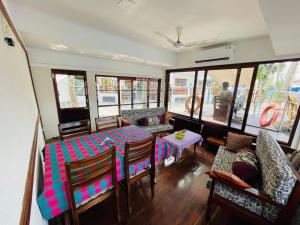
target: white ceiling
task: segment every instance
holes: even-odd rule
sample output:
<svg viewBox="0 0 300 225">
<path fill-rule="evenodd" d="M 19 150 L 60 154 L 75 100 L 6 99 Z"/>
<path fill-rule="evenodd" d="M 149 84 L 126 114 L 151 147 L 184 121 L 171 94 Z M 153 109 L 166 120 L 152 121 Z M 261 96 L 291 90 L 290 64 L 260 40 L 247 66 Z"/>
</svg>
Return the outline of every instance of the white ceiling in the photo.
<svg viewBox="0 0 300 225">
<path fill-rule="evenodd" d="M 169 47 L 168 43 L 162 38 L 157 36 L 153 31 L 159 31 L 175 39 L 176 39 L 175 27 L 181 24 L 184 28 L 182 39 L 185 42 L 201 41 L 211 39 L 217 39 L 221 42 L 247 38 L 257 36 L 267 35 L 266 27 L 259 7 L 258 0 L 183 0 L 134 0 L 137 4 L 132 10 L 126 11 L 118 6 L 119 0 L 97 0 L 81 1 L 67 0 L 11 0 L 11 2 L 20 4 L 37 9 L 41 12 L 45 12 L 57 16 L 68 19 L 74 22 L 93 27 L 100 30 L 109 32 L 149 44 L 164 47 Z"/>
</svg>

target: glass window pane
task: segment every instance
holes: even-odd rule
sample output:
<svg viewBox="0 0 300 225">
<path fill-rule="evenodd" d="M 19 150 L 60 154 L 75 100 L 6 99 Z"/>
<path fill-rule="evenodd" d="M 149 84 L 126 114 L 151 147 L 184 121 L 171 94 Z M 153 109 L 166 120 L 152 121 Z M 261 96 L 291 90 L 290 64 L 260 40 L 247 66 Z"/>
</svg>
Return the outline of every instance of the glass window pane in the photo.
<svg viewBox="0 0 300 225">
<path fill-rule="evenodd" d="M 133 103 L 147 103 L 147 91 L 134 91 L 133 94 Z"/>
<path fill-rule="evenodd" d="M 134 80 L 133 83 L 133 90 L 139 91 L 143 90 L 147 90 L 147 81 L 143 79 L 139 80 Z"/>
<path fill-rule="evenodd" d="M 227 125 L 232 101 L 232 97 L 234 89 L 237 72 L 237 69 L 226 69 L 224 70 L 209 70 L 207 74 L 207 78 L 206 83 L 202 116 L 202 120 L 203 120 L 220 124 Z"/>
<path fill-rule="evenodd" d="M 119 114 L 118 110 L 118 106 L 108 106 L 106 107 L 99 107 L 98 109 L 99 113 L 99 117 L 103 117 L 110 116 L 118 115 Z"/>
<path fill-rule="evenodd" d="M 237 90 L 237 94 L 236 96 L 231 125 L 231 127 L 239 129 L 241 130 L 244 117 L 247 101 L 250 87 L 254 69 L 253 67 L 251 68 L 242 68 L 241 71 L 239 82 Z"/>
<path fill-rule="evenodd" d="M 97 95 L 98 99 L 98 104 L 99 106 L 106 105 L 118 105 L 118 92 L 116 91 L 97 91 L 98 97 Z"/>
<path fill-rule="evenodd" d="M 155 91 L 149 91 L 149 102 L 158 102 L 158 94 L 157 90 Z"/>
<path fill-rule="evenodd" d="M 203 71 L 198 71 L 197 83 L 196 90 L 196 94 L 195 98 L 194 109 L 193 118 L 198 119 L 199 119 L 199 115 L 201 104 L 202 93 L 204 77 L 205 72 Z M 190 106 L 191 108 L 191 104 L 190 102 Z M 189 101 L 192 102 L 192 101 L 193 100 Z"/>
<path fill-rule="evenodd" d="M 61 108 L 71 108 L 82 107 L 86 107 L 86 103 L 85 86 L 84 78 L 83 76 L 79 76 L 62 74 L 56 74 L 55 76 L 58 92 L 60 107 Z"/>
<path fill-rule="evenodd" d="M 149 81 L 149 85 L 148 89 L 151 90 L 158 90 L 158 81 L 149 80 L 151 81 Z"/>
<path fill-rule="evenodd" d="M 132 109 L 131 105 L 121 105 L 121 110 L 128 110 Z"/>
<path fill-rule="evenodd" d="M 193 89 L 195 76 L 195 72 L 194 71 L 192 72 L 180 72 L 172 73 L 170 74 L 169 85 L 169 101 L 168 105 L 169 107 L 169 111 L 172 112 L 184 115 L 189 116 L 191 115 L 189 107 L 186 107 L 186 103 L 188 103 L 188 98 L 191 98 L 193 94 Z"/>
<path fill-rule="evenodd" d="M 149 108 L 157 108 L 157 106 L 158 108 L 157 103 L 149 103 Z"/>
<path fill-rule="evenodd" d="M 131 90 L 132 88 L 132 81 L 130 80 L 120 80 L 120 90 Z"/>
<path fill-rule="evenodd" d="M 133 104 L 133 109 L 146 109 L 147 108 L 147 104 L 135 104 L 134 106 Z"/>
<path fill-rule="evenodd" d="M 245 132 L 256 135 L 258 134 L 259 129 L 263 128 L 268 129 L 277 140 L 284 142 L 288 142 L 291 131 L 296 118 L 297 113 L 300 101 L 300 62 L 282 62 L 284 63 L 260 64 L 259 66 L 254 90 L 249 111 Z"/>
<path fill-rule="evenodd" d="M 113 77 L 103 77 L 97 76 L 96 79 L 97 90 L 102 91 L 117 91 L 118 89 L 118 79 Z"/>
</svg>

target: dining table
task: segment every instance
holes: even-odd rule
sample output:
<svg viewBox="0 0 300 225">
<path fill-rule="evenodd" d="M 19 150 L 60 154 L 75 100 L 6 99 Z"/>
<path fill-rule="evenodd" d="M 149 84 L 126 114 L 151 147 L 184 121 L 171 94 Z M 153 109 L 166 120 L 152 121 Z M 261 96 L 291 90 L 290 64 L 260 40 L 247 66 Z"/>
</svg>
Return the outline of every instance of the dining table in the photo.
<svg viewBox="0 0 300 225">
<path fill-rule="evenodd" d="M 37 202 L 43 217 L 48 220 L 62 214 L 69 209 L 67 193 L 65 163 L 67 162 L 85 159 L 104 152 L 113 146 L 116 146 L 116 160 L 117 180 L 121 181 L 125 179 L 124 160 L 125 142 L 134 142 L 142 140 L 151 136 L 151 134 L 136 126 L 132 125 L 123 127 L 76 137 L 56 142 L 50 143 L 45 146 L 44 181 L 43 190 L 38 197 Z M 74 192 L 76 205 L 81 204 L 111 188 L 112 184 L 111 176 L 107 176 L 96 183 L 88 187 L 80 189 Z M 163 139 L 156 137 L 155 148 L 155 161 L 158 162 L 166 157 L 165 147 L 166 143 Z M 129 169 L 131 174 L 136 173 L 146 168 L 150 165 L 149 159 L 148 159 L 131 166 Z"/>
</svg>

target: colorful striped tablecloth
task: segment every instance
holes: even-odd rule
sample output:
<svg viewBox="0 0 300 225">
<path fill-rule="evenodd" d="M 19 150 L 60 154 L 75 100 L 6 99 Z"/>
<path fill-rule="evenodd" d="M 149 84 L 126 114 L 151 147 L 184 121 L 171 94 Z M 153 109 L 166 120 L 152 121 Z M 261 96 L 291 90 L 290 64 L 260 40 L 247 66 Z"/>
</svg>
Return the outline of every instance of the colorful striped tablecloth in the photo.
<svg viewBox="0 0 300 225">
<path fill-rule="evenodd" d="M 48 220 L 64 212 L 69 208 L 67 199 L 66 184 L 66 177 L 64 163 L 71 161 L 87 158 L 103 152 L 108 149 L 114 144 L 116 147 L 116 153 L 117 179 L 120 181 L 125 178 L 124 169 L 124 157 L 125 143 L 144 139 L 150 136 L 149 133 L 133 125 L 106 131 L 82 136 L 70 139 L 60 142 L 50 143 L 45 146 L 45 166 L 44 189 L 42 193 L 39 196 L 37 201 L 41 212 L 44 218 Z M 75 199 L 77 205 L 100 193 L 103 192 L 112 185 L 111 176 L 108 176 L 97 183 L 81 190 L 75 191 Z M 158 138 L 156 139 L 155 154 L 155 160 L 158 161 L 165 157 L 165 143 L 162 139 Z M 130 168 L 130 173 L 133 174 L 147 167 L 150 163 L 148 159 L 135 165 Z M 112 140 L 101 144 L 107 137 Z"/>
</svg>

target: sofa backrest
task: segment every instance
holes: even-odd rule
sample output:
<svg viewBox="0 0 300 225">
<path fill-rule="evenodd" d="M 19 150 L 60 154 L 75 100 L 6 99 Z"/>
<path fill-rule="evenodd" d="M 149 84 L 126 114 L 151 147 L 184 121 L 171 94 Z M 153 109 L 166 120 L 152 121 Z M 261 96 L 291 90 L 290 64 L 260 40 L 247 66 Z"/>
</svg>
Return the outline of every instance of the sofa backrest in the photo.
<svg viewBox="0 0 300 225">
<path fill-rule="evenodd" d="M 286 157 L 283 151 L 277 142 L 268 131 L 264 130 L 260 130 L 257 138 L 256 145 L 256 153 L 260 163 L 261 174 L 262 178 L 262 190 L 270 196 L 275 202 L 286 205 L 290 195 L 295 185 L 297 179 L 289 165 Z"/>
<path fill-rule="evenodd" d="M 159 107 L 157 108 L 140 109 L 126 110 L 122 110 L 121 112 L 121 116 L 126 119 L 128 119 L 134 124 L 138 123 L 136 122 L 137 120 L 145 117 L 156 116 L 165 114 L 166 110 L 165 107 Z"/>
</svg>

